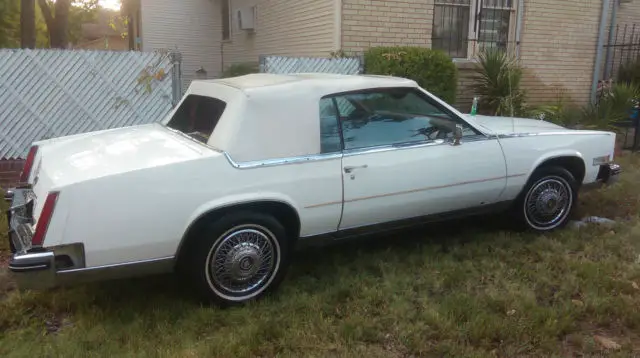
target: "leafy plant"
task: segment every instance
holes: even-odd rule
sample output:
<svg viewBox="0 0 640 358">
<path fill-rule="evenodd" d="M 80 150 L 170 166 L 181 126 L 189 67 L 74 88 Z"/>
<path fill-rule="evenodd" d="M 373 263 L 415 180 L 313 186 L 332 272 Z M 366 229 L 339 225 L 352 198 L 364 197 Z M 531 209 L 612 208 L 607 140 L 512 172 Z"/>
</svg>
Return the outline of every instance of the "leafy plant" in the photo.
<svg viewBox="0 0 640 358">
<path fill-rule="evenodd" d="M 554 123 L 569 128 L 578 126 L 584 116 L 583 111 L 580 107 L 568 102 L 564 96 L 558 96 L 557 101 L 551 104 L 539 106 L 530 110 L 529 114 L 532 117 Z"/>
<path fill-rule="evenodd" d="M 522 76 L 522 70 L 513 57 L 509 56 L 506 52 L 498 49 L 484 49 L 479 53 L 478 60 L 474 70 L 475 74 L 475 82 L 471 87 L 479 97 L 478 112 L 491 115 L 504 115 L 517 116 L 524 114 L 525 100 L 525 92 L 519 88 Z"/>
<path fill-rule="evenodd" d="M 448 103 L 455 103 L 458 80 L 458 71 L 451 58 L 442 51 L 418 47 L 373 47 L 366 51 L 364 58 L 365 64 L 365 72 L 369 74 L 387 75 L 408 78 L 414 80 L 421 86 Z"/>
<path fill-rule="evenodd" d="M 222 74 L 222 78 L 235 77 L 259 72 L 259 67 L 257 63 L 239 63 L 237 64 L 233 64 L 226 68 Z"/>
<path fill-rule="evenodd" d="M 583 116 L 583 122 L 585 126 L 595 128 L 611 128 L 611 123 L 627 119 L 630 115 L 632 110 L 637 104 L 640 97 L 640 87 L 634 83 L 617 83 L 612 85 L 610 89 L 604 92 L 597 104 L 588 106 L 584 109 Z"/>
</svg>

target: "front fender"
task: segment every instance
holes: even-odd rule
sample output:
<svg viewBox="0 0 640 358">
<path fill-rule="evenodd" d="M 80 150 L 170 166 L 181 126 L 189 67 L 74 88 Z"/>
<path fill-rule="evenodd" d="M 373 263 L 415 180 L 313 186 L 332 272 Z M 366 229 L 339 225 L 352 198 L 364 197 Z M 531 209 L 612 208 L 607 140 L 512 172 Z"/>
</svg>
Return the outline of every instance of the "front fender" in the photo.
<svg viewBox="0 0 640 358">
<path fill-rule="evenodd" d="M 526 178 L 527 183 L 533 173 L 539 166 L 548 161 L 554 159 L 564 157 L 576 157 L 581 159 L 584 164 L 584 159 L 582 153 L 576 150 L 572 149 L 561 149 L 559 150 L 555 150 L 545 153 L 541 156 L 535 161 L 533 163 L 528 172 Z M 585 168 L 586 171 L 586 165 Z"/>
</svg>

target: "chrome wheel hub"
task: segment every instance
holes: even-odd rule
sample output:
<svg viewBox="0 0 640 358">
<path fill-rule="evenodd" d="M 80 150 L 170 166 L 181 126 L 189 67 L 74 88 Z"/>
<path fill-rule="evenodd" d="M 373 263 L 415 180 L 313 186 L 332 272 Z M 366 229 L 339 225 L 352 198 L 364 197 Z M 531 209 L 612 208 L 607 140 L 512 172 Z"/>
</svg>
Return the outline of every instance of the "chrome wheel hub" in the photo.
<svg viewBox="0 0 640 358">
<path fill-rule="evenodd" d="M 221 239 L 214 252 L 210 264 L 211 276 L 215 284 L 224 290 L 232 293 L 241 294 L 252 290 L 258 287 L 269 279 L 273 273 L 275 264 L 274 247 L 273 240 L 263 232 L 251 228 L 231 232 Z"/>
<path fill-rule="evenodd" d="M 531 188 L 527 196 L 525 203 L 525 212 L 529 221 L 536 227 L 541 228 L 553 227 L 560 223 L 568 214 L 572 200 L 572 196 L 571 189 L 565 181 L 554 178 L 550 178 L 541 181 Z"/>
<path fill-rule="evenodd" d="M 536 209 L 541 213 L 545 215 L 550 215 L 562 208 L 563 199 L 559 192 L 555 190 L 547 189 L 540 194 L 537 202 L 536 203 Z"/>
</svg>

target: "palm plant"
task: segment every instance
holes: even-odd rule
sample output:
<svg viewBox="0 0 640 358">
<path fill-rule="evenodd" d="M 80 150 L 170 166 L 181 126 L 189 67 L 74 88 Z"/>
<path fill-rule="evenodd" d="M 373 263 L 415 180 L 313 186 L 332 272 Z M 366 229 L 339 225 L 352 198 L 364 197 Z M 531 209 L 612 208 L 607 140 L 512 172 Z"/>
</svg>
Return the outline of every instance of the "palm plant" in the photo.
<svg viewBox="0 0 640 358">
<path fill-rule="evenodd" d="M 494 115 L 521 115 L 524 108 L 524 103 L 525 97 L 524 93 L 520 88 L 520 84 L 522 76 L 522 70 L 513 57 L 509 55 L 503 50 L 492 48 L 488 48 L 480 51 L 474 71 L 476 75 L 472 89 L 480 96 L 478 108 L 479 113 Z"/>
</svg>

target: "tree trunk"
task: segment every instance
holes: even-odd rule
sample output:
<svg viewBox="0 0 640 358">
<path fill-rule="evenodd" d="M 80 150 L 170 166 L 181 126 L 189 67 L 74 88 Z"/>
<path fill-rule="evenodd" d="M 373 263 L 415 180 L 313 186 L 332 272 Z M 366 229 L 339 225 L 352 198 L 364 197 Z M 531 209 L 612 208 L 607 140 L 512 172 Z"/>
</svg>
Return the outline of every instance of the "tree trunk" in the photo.
<svg viewBox="0 0 640 358">
<path fill-rule="evenodd" d="M 35 0 L 21 0 L 20 25 L 21 48 L 28 48 L 32 49 L 35 48 L 36 42 L 35 15 Z"/>
<path fill-rule="evenodd" d="M 47 25 L 50 41 L 50 47 L 63 49 L 67 47 L 67 28 L 69 15 L 69 11 L 71 4 L 71 0 L 57 0 L 54 5 L 54 12 L 52 15 L 52 11 L 46 0 L 37 0 L 42 11 L 43 16 Z"/>
<path fill-rule="evenodd" d="M 57 0 L 55 3 L 55 22 L 54 31 L 50 31 L 51 36 L 50 41 L 51 48 L 60 48 L 62 49 L 67 48 L 68 42 L 67 37 L 68 39 L 67 33 L 69 13 L 71 2 L 70 0 Z"/>
</svg>

